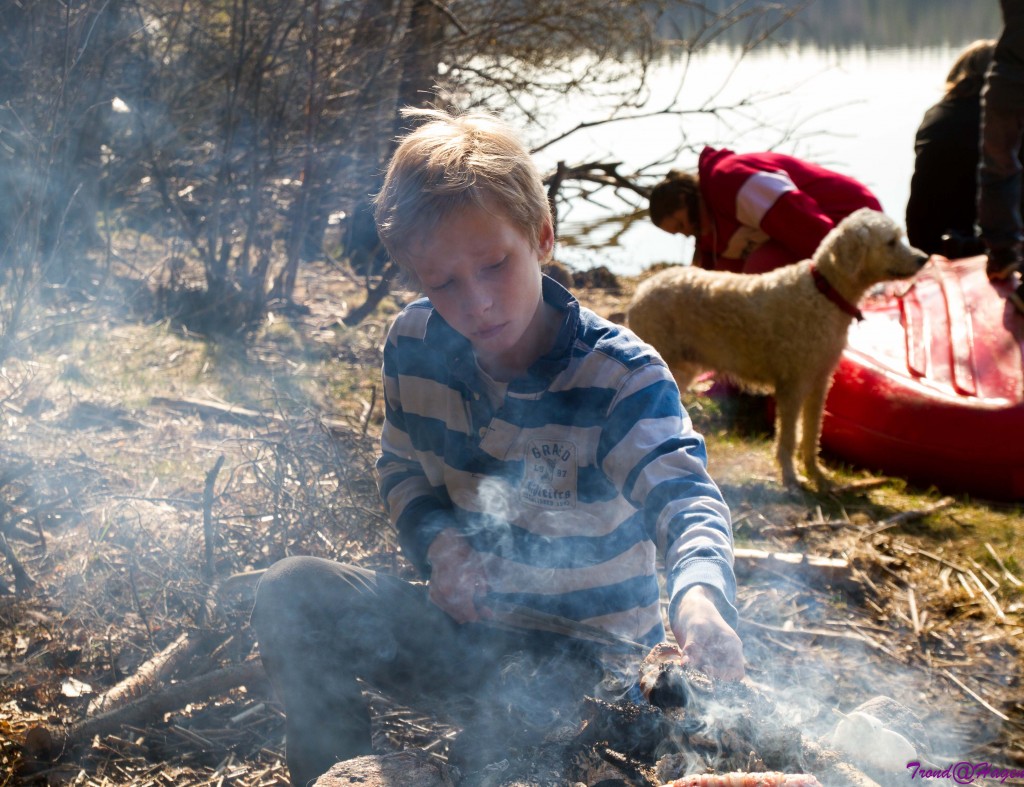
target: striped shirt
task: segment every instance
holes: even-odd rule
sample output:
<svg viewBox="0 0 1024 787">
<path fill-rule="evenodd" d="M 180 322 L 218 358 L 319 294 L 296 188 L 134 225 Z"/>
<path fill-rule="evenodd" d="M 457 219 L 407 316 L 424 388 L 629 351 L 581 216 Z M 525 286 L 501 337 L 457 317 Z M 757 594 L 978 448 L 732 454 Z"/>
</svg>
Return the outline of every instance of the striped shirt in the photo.
<svg viewBox="0 0 1024 787">
<path fill-rule="evenodd" d="M 447 324 L 426 298 L 408 305 L 392 324 L 384 351 L 383 371 L 386 413 L 378 471 L 381 494 L 406 556 L 428 577 L 427 548 L 444 528 L 455 527 L 484 558 L 491 597 L 581 621 L 650 646 L 664 639 L 656 564 L 659 554 L 665 558 L 668 598 L 675 599 L 697 582 L 715 588 L 726 602 L 721 614 L 735 627 L 736 621 L 731 524 L 728 507 L 707 472 L 705 444 L 682 407 L 677 386 L 657 352 L 628 331 L 581 307 L 571 294 L 545 276 L 542 296 L 565 316 L 552 350 L 507 386 L 503 400 L 495 404 L 486 394 L 470 343 Z"/>
</svg>

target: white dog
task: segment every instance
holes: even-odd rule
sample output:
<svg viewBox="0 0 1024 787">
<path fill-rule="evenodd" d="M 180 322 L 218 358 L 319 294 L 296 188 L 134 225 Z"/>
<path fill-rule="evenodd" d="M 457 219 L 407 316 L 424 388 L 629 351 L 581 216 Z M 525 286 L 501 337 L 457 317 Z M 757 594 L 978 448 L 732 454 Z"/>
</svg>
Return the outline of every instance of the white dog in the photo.
<svg viewBox="0 0 1024 787">
<path fill-rule="evenodd" d="M 882 281 L 912 277 L 927 262 L 927 255 L 905 243 L 899 226 L 883 213 L 864 208 L 847 217 L 825 237 L 811 259 L 758 275 L 711 272 L 691 267 L 675 267 L 663 270 L 640 284 L 628 310 L 628 326 L 658 350 L 674 374 L 681 390 L 685 390 L 702 368 L 720 371 L 747 389 L 776 395 L 776 454 L 784 483 L 791 487 L 799 484 L 794 464 L 798 420 L 802 421 L 801 455 L 808 477 L 822 489 L 829 483 L 818 462 L 818 445 L 826 395 L 845 344 L 849 325 L 859 313 L 855 304 L 870 287 Z"/>
</svg>

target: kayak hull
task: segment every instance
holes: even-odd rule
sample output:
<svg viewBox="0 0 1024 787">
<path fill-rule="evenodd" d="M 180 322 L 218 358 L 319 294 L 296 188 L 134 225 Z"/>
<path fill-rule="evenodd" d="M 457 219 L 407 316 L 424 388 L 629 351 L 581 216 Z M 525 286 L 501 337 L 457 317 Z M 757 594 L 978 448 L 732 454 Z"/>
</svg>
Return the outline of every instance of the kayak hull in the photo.
<svg viewBox="0 0 1024 787">
<path fill-rule="evenodd" d="M 1012 284 L 988 282 L 983 256 L 953 261 L 934 256 L 913 284 L 889 284 L 860 303 L 865 318 L 851 327 L 848 344 L 835 373 L 826 404 L 821 437 L 823 451 L 845 461 L 949 492 L 963 492 L 996 500 L 1024 501 L 1024 320 L 1007 298 Z"/>
</svg>

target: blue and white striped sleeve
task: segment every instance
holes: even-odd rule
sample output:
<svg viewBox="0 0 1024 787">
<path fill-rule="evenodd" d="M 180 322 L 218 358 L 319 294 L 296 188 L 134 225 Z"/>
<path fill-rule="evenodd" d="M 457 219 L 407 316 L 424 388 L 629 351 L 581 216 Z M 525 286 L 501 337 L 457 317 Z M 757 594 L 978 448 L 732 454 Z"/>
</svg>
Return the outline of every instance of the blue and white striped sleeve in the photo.
<svg viewBox="0 0 1024 787">
<path fill-rule="evenodd" d="M 439 531 L 454 525 L 454 517 L 434 490 L 418 458 L 406 427 L 400 392 L 397 320 L 391 330 L 385 343 L 382 375 L 384 391 L 385 417 L 381 439 L 381 452 L 376 465 L 379 491 L 390 519 L 397 531 L 400 543 L 406 556 L 424 577 L 430 575 L 426 552 Z"/>
<path fill-rule="evenodd" d="M 727 622 L 735 628 L 738 616 L 734 605 L 736 584 L 733 566 L 733 543 L 730 511 L 718 488 L 707 472 L 707 453 L 703 438 L 695 431 L 680 402 L 679 391 L 667 367 L 657 360 L 639 367 L 627 377 L 610 408 L 604 432 L 602 465 L 621 485 L 624 495 L 643 512 L 646 529 L 665 558 L 668 596 L 673 604 L 695 583 L 713 587 L 721 597 L 720 611 Z"/>
</svg>

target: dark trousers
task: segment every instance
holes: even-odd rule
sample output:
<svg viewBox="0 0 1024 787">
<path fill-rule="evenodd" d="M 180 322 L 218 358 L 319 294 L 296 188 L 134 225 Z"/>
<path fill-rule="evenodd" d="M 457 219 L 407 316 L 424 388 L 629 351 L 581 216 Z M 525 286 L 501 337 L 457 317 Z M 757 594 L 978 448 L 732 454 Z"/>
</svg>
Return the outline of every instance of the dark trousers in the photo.
<svg viewBox="0 0 1024 787">
<path fill-rule="evenodd" d="M 987 101 L 983 107 L 979 170 L 978 205 L 977 218 L 983 241 L 989 250 L 1014 249 L 1019 250 L 1023 238 L 1021 208 L 1021 166 L 1020 157 L 1024 127 L 1024 109 L 1005 108 Z"/>
<path fill-rule="evenodd" d="M 292 556 L 277 563 L 261 578 L 252 618 L 264 666 L 285 709 L 287 758 L 292 784 L 307 785 L 336 762 L 371 752 L 370 717 L 358 678 L 403 705 L 428 711 L 484 736 L 490 730 L 499 739 L 512 726 L 549 723 L 553 714 L 573 714 L 584 694 L 592 692 L 602 677 L 597 655 L 588 644 L 553 635 L 507 630 L 484 624 L 459 625 L 428 600 L 425 587 L 409 583 L 392 576 L 318 558 Z"/>
</svg>

